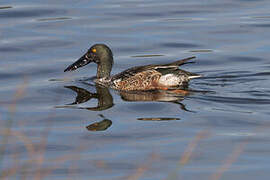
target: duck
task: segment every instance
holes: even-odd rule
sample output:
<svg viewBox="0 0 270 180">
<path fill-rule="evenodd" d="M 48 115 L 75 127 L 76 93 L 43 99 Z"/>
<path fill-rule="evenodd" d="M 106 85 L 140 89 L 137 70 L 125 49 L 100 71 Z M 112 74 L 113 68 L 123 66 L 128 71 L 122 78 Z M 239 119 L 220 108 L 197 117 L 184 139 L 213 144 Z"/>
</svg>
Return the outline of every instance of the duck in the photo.
<svg viewBox="0 0 270 180">
<path fill-rule="evenodd" d="M 63 72 L 73 71 L 90 63 L 93 62 L 97 64 L 97 68 L 96 79 L 94 80 L 97 84 L 117 90 L 124 91 L 143 91 L 160 90 L 183 89 L 187 87 L 190 80 L 196 78 L 201 77 L 201 75 L 183 70 L 178 67 L 188 63 L 194 63 L 189 61 L 190 60 L 195 58 L 195 56 L 190 57 L 169 63 L 165 64 L 153 64 L 133 67 L 126 70 L 117 74 L 111 76 L 111 72 L 114 62 L 113 58 L 113 54 L 111 50 L 107 45 L 103 44 L 95 44 L 89 48 L 84 55 L 80 57 L 77 61 L 67 67 Z"/>
</svg>

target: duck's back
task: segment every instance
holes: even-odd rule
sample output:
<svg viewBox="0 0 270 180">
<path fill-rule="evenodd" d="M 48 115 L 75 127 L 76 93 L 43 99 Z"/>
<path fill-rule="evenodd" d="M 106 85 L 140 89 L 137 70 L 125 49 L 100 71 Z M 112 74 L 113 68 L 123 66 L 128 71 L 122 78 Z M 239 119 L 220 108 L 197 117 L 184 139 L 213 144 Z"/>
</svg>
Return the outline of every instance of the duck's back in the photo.
<svg viewBox="0 0 270 180">
<path fill-rule="evenodd" d="M 188 62 L 185 62 L 195 57 L 190 57 L 192 58 L 187 58 L 182 60 L 176 61 L 172 63 L 160 65 L 150 65 L 133 67 L 111 77 L 110 81 L 111 83 L 111 87 L 115 89 L 127 91 L 133 91 L 163 89 L 174 88 L 179 87 L 186 86 L 191 78 L 198 77 L 200 76 L 194 73 L 188 72 L 180 69 L 178 67 Z"/>
</svg>

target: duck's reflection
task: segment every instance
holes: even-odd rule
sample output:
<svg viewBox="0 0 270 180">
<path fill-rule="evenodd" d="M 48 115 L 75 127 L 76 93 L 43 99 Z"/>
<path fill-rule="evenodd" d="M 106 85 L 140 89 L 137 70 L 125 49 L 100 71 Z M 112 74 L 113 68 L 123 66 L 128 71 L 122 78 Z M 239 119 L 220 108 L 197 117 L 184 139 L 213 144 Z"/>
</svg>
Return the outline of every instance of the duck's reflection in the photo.
<svg viewBox="0 0 270 180">
<path fill-rule="evenodd" d="M 68 105 L 66 106 L 59 106 L 57 107 L 68 108 L 72 108 L 85 109 L 93 111 L 102 111 L 110 108 L 114 105 L 113 102 L 113 98 L 108 88 L 97 85 L 96 86 L 96 92 L 90 92 L 86 89 L 75 86 L 66 86 L 64 87 L 73 90 L 77 95 L 74 102 L 65 105 Z M 119 94 L 124 101 L 128 101 L 132 102 L 137 101 L 143 101 L 164 102 L 168 102 L 176 104 L 178 104 L 182 110 L 192 112 L 186 108 L 184 104 L 180 103 L 180 101 L 184 100 L 184 96 L 188 95 L 187 91 L 180 91 L 176 92 L 172 91 L 149 91 L 133 92 L 129 92 L 119 91 Z M 94 99 L 93 98 L 98 100 L 98 105 L 95 107 L 79 107 L 69 106 L 84 103 L 92 99 Z"/>
<path fill-rule="evenodd" d="M 120 92 L 120 94 L 121 98 L 125 101 L 149 101 L 164 102 L 168 102 L 176 104 L 178 104 L 182 110 L 190 112 L 193 112 L 186 108 L 184 104 L 180 103 L 180 101 L 184 100 L 184 97 L 188 95 L 188 91 L 184 91 L 180 90 L 181 91 L 154 91 L 136 92 Z"/>
<path fill-rule="evenodd" d="M 77 94 L 74 102 L 66 104 L 65 106 L 58 106 L 58 108 L 67 108 L 84 109 L 92 111 L 102 111 L 110 108 L 114 105 L 113 102 L 113 98 L 108 88 L 101 86 L 95 85 L 86 84 L 96 88 L 96 92 L 91 92 L 83 88 L 75 86 L 64 86 L 73 91 Z M 148 92 L 150 91 L 140 92 L 118 92 L 121 97 L 124 101 L 149 101 L 164 102 L 168 102 L 173 103 L 179 105 L 182 110 L 192 112 L 185 107 L 185 105 L 180 102 L 184 99 L 184 96 L 188 95 L 187 91 L 183 91 L 154 91 Z M 91 124 L 86 127 L 89 131 L 104 131 L 112 125 L 112 121 L 103 117 L 101 114 L 100 116 L 104 118 L 102 121 L 96 122 Z M 179 118 L 173 118 L 167 117 L 169 118 L 164 117 L 160 118 L 154 117 L 149 118 L 138 118 L 138 120 L 151 121 L 159 121 L 179 120 Z M 90 101 L 92 99 L 97 99 L 97 106 L 91 107 L 85 107 L 73 106 L 80 104 Z"/>
<path fill-rule="evenodd" d="M 86 89 L 80 88 L 76 86 L 66 86 L 64 87 L 72 90 L 76 92 L 77 94 L 75 101 L 72 103 L 66 105 L 72 105 L 84 103 L 92 99 L 93 98 L 98 100 L 98 103 L 96 107 L 75 107 L 75 108 L 91 110 L 92 111 L 102 111 L 111 108 L 113 105 L 113 98 L 109 91 L 109 89 L 96 85 L 96 92 L 94 93 L 87 91 Z M 65 107 L 71 107 L 69 106 L 62 106 Z"/>
<path fill-rule="evenodd" d="M 107 119 L 102 115 L 100 114 L 99 116 L 103 118 L 103 120 L 98 122 L 93 123 L 89 125 L 85 128 L 87 128 L 87 130 L 92 131 L 103 131 L 107 129 L 112 125 L 112 121 L 108 119 Z"/>
</svg>

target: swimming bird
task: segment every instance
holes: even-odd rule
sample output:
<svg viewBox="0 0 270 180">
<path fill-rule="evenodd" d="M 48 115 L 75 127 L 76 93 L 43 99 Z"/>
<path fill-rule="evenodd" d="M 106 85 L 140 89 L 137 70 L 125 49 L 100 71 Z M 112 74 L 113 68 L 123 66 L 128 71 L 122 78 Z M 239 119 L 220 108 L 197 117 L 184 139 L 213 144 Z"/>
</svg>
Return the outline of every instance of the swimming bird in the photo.
<svg viewBox="0 0 270 180">
<path fill-rule="evenodd" d="M 103 44 L 95 44 L 80 58 L 75 62 L 66 68 L 63 72 L 75 70 L 92 62 L 97 63 L 97 72 L 96 77 L 98 78 L 94 81 L 98 84 L 118 90 L 127 91 L 137 91 L 160 90 L 180 89 L 187 86 L 190 79 L 200 77 L 200 75 L 179 69 L 179 66 L 189 63 L 193 63 L 188 61 L 194 58 L 194 56 L 166 64 L 151 65 L 139 66 L 130 68 L 122 72 L 115 75 L 111 76 L 111 72 L 113 64 L 113 54 L 111 50 L 107 45 Z"/>
</svg>

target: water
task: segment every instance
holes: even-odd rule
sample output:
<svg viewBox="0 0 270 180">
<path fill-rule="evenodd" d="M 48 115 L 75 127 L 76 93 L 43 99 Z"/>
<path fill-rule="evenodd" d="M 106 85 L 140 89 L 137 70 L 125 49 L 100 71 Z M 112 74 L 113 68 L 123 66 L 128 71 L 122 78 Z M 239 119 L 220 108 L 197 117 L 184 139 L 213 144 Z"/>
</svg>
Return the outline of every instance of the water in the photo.
<svg viewBox="0 0 270 180">
<path fill-rule="evenodd" d="M 158 1 L 86 1 L 82 0 L 76 1 L 7 1 L 0 2 L 0 75 L 1 87 L 0 91 L 1 155 L 1 176 L 11 179 L 118 179 L 199 179 L 237 179 L 268 179 L 269 175 L 269 120 L 270 89 L 269 76 L 269 51 L 270 3 L 266 1 L 249 1 L 245 0 L 231 1 Z M 95 76 L 96 66 L 91 64 L 72 73 L 63 73 L 64 69 L 82 55 L 94 43 L 105 43 L 113 50 L 115 60 L 113 74 L 133 66 L 155 63 L 165 63 L 191 56 L 197 56 L 196 63 L 183 66 L 185 70 L 201 74 L 202 78 L 193 80 L 189 86 L 194 91 L 186 96 L 174 96 L 166 94 L 127 94 L 104 88 L 96 87 L 89 78 Z"/>
</svg>

